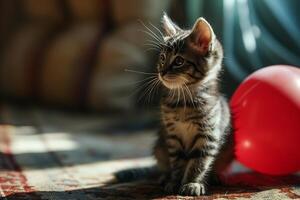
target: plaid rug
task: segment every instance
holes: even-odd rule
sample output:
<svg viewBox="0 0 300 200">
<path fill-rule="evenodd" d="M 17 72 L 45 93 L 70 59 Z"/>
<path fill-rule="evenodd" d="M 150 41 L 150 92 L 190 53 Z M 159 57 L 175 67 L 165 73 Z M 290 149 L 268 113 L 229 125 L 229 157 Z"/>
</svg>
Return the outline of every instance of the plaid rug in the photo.
<svg viewBox="0 0 300 200">
<path fill-rule="evenodd" d="M 139 126 L 136 119 L 130 120 L 119 119 L 115 117 L 91 115 L 49 110 L 32 107 L 26 108 L 6 105 L 2 105 L 0 109 L 1 124 L 0 129 L 0 193 L 1 199 L 26 200 L 75 200 L 116 199 L 196 199 L 192 197 L 167 196 L 159 185 L 153 180 L 145 180 L 129 183 L 110 183 L 114 178 L 113 173 L 127 168 L 149 166 L 155 163 L 151 155 L 151 147 L 155 138 L 155 130 L 146 130 L 135 127 L 144 127 L 143 123 L 149 119 L 139 116 Z M 205 196 L 197 197 L 197 199 L 300 199 L 300 175 L 294 175 L 282 177 L 272 177 L 250 172 L 235 162 L 231 168 L 230 173 L 226 179 L 226 186 L 211 188 L 211 193 Z"/>
</svg>

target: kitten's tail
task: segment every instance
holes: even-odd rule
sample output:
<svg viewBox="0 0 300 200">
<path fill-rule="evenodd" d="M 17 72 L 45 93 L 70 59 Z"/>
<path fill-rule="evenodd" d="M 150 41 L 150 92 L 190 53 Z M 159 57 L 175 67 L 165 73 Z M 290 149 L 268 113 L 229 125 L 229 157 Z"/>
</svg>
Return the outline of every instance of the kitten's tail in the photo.
<svg viewBox="0 0 300 200">
<path fill-rule="evenodd" d="M 150 167 L 136 168 L 132 168 L 119 171 L 114 174 L 118 182 L 130 182 L 139 180 L 144 179 L 154 179 L 160 175 L 160 172 L 156 166 L 152 166 Z"/>
</svg>

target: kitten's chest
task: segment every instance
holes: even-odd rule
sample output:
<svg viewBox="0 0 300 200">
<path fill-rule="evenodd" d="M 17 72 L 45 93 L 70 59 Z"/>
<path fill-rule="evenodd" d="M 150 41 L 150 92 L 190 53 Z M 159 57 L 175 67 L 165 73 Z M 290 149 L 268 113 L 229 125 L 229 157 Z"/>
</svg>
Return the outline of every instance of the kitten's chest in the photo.
<svg viewBox="0 0 300 200">
<path fill-rule="evenodd" d="M 169 134 L 174 134 L 176 135 L 183 140 L 184 143 L 190 143 L 194 136 L 195 135 L 199 132 L 199 127 L 189 119 L 194 115 L 195 115 L 195 111 L 189 108 L 175 108 L 177 109 L 162 110 L 162 119 L 166 129 L 168 135 Z"/>
</svg>

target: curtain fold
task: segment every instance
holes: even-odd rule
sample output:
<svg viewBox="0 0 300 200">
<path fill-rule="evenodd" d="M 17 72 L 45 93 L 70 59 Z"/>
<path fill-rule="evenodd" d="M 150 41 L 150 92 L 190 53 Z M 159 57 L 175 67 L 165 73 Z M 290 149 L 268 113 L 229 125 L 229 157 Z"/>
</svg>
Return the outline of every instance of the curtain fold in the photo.
<svg viewBox="0 0 300 200">
<path fill-rule="evenodd" d="M 187 7 L 188 24 L 192 25 L 195 19 L 201 16 L 205 17 L 212 25 L 218 37 L 222 42 L 225 56 L 224 60 L 225 70 L 225 82 L 224 86 L 225 92 L 231 95 L 239 83 L 248 75 L 258 69 L 269 65 L 280 64 L 284 64 L 300 66 L 300 42 L 299 38 L 300 32 L 300 16 L 299 11 L 300 5 L 300 1 L 296 0 L 214 0 L 210 1 L 200 0 L 187 0 Z"/>
</svg>

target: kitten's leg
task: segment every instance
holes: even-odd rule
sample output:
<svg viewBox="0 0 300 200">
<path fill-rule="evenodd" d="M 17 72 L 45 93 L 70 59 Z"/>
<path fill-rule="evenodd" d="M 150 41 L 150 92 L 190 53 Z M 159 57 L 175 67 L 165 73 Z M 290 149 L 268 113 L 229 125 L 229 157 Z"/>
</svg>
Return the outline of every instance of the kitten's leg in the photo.
<svg viewBox="0 0 300 200">
<path fill-rule="evenodd" d="M 210 166 L 211 166 L 214 160 L 214 157 L 210 156 L 206 155 L 208 156 L 204 156 L 197 158 L 190 159 L 187 164 L 184 175 L 182 181 L 182 185 L 179 191 L 179 193 L 183 195 L 196 196 L 202 195 L 206 193 L 206 187 L 205 185 L 206 179 L 210 170 Z"/>
<path fill-rule="evenodd" d="M 164 184 L 168 181 L 170 174 L 170 165 L 168 151 L 164 140 L 162 137 L 162 135 L 159 135 L 159 137 L 155 144 L 154 148 L 153 149 L 153 155 L 155 156 L 157 163 L 158 168 L 162 173 L 162 174 L 158 181 L 160 185 L 166 185 Z"/>
<path fill-rule="evenodd" d="M 195 196 L 202 195 L 206 193 L 206 189 L 205 182 L 206 184 L 206 179 L 215 160 L 215 158 L 218 154 L 219 148 L 219 142 L 216 138 L 209 134 L 198 133 L 194 138 L 191 144 L 191 149 L 188 155 L 189 160 L 188 160 L 187 164 L 181 184 L 182 184 L 179 193 L 185 195 L 191 195 Z"/>
<path fill-rule="evenodd" d="M 156 158 L 158 167 L 160 171 L 164 172 L 168 172 L 170 169 L 170 164 L 169 159 L 168 150 L 165 143 L 164 138 L 163 140 L 162 136 L 159 136 L 159 137 L 154 146 L 153 150 L 153 154 L 155 157 Z"/>
<path fill-rule="evenodd" d="M 184 171 L 186 163 L 185 156 L 183 149 L 183 144 L 179 137 L 173 134 L 172 134 L 166 137 L 167 148 L 169 156 L 170 168 L 170 177 L 166 185 L 165 186 L 165 191 L 169 193 L 173 193 L 178 191 Z"/>
</svg>

